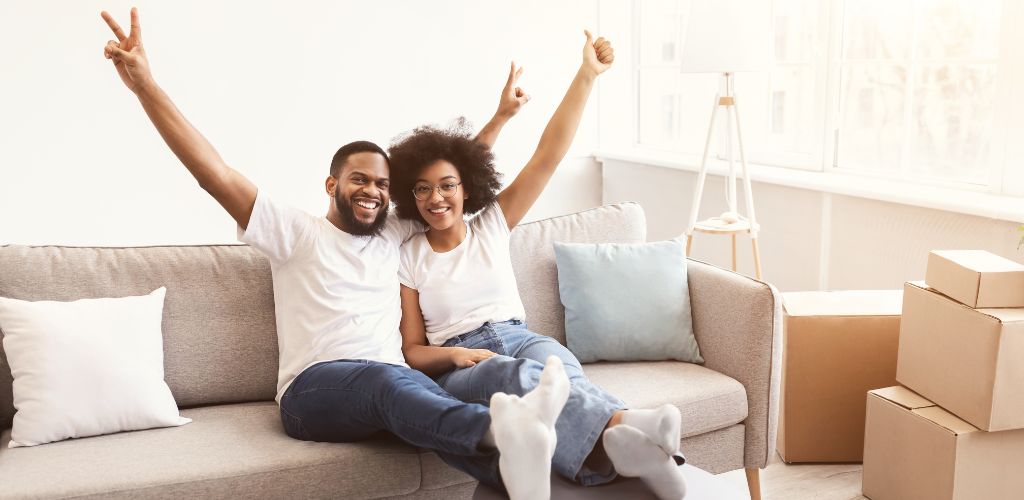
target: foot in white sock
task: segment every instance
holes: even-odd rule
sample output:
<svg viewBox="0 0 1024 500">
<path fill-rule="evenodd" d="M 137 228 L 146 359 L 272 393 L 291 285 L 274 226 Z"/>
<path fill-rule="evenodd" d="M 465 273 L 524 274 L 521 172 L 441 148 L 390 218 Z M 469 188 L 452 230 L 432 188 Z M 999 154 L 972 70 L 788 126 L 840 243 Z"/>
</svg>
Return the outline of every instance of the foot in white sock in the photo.
<svg viewBox="0 0 1024 500">
<path fill-rule="evenodd" d="M 568 398 L 569 382 L 562 363 L 557 357 L 551 356 L 547 361 L 538 386 L 532 391 L 521 398 L 517 396 L 497 393 L 492 396 L 490 405 L 494 440 L 499 452 L 499 466 L 504 484 L 511 500 L 549 499 L 550 495 L 550 478 L 551 460 L 556 446 L 556 436 L 554 425 Z"/>
<path fill-rule="evenodd" d="M 627 410 L 623 412 L 621 423 L 639 429 L 653 442 L 659 446 L 665 453 L 670 455 L 676 453 L 679 449 L 681 433 L 681 416 L 679 410 L 671 404 L 666 404 L 656 409 L 649 409 Z"/>
<path fill-rule="evenodd" d="M 556 421 L 569 396 L 571 386 L 562 361 L 557 357 L 553 355 L 548 357 L 541 375 L 539 385 L 522 397 L 539 408 L 546 424 L 553 429 Z"/>
<path fill-rule="evenodd" d="M 686 496 L 686 484 L 681 472 L 669 455 L 647 437 L 644 432 L 628 425 L 620 424 L 606 430 L 603 435 L 603 442 L 605 450 L 619 474 L 629 477 L 639 477 L 662 500 L 680 500 Z"/>
</svg>

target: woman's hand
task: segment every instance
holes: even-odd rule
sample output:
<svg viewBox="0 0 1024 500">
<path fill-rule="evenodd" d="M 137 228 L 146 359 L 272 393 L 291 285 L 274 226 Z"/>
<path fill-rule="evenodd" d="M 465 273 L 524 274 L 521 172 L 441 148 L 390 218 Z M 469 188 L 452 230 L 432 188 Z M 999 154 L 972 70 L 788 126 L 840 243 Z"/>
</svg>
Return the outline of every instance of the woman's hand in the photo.
<svg viewBox="0 0 1024 500">
<path fill-rule="evenodd" d="M 453 364 L 458 368 L 465 368 L 474 366 L 478 363 L 497 355 L 493 352 L 486 349 L 470 349 L 459 347 L 451 347 L 451 353 L 450 358 Z"/>
<path fill-rule="evenodd" d="M 502 89 L 497 110 L 494 116 L 480 131 L 474 141 L 485 145 L 489 148 L 493 147 L 502 128 L 530 100 L 530 96 L 520 87 L 515 85 L 523 70 L 521 66 L 517 67 L 513 61 L 505 86 Z"/>
<path fill-rule="evenodd" d="M 610 68 L 614 60 L 614 50 L 610 42 L 603 37 L 600 37 L 594 42 L 592 35 L 588 30 L 584 30 L 586 37 L 586 41 L 583 50 L 583 67 L 589 71 L 594 76 L 598 75 Z"/>
<path fill-rule="evenodd" d="M 517 67 L 513 61 L 510 70 L 506 84 L 502 90 L 497 111 L 494 117 L 507 120 L 516 115 L 525 104 L 530 100 L 530 96 L 520 87 L 516 85 L 519 78 L 524 70 L 522 66 Z"/>
</svg>

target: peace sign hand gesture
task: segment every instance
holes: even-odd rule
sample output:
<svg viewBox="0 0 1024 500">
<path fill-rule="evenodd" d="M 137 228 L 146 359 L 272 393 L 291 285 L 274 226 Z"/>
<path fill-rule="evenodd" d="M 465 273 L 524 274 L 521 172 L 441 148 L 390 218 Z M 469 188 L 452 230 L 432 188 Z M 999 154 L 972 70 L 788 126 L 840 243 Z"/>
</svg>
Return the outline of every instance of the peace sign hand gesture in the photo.
<svg viewBox="0 0 1024 500">
<path fill-rule="evenodd" d="M 516 85 L 519 78 L 523 72 L 523 66 L 516 67 L 516 63 L 512 62 L 507 81 L 502 91 L 496 116 L 506 119 L 510 118 L 517 114 L 524 105 L 530 100 L 530 96 L 520 87 Z"/>
<path fill-rule="evenodd" d="M 112 61 L 122 81 L 131 91 L 136 93 L 142 88 L 152 83 L 152 77 L 141 39 L 141 30 L 137 9 L 133 7 L 131 11 L 131 23 L 129 33 L 126 37 L 120 26 L 108 12 L 102 11 L 101 16 L 117 37 L 117 41 L 109 40 L 104 48 L 104 57 Z"/>
</svg>

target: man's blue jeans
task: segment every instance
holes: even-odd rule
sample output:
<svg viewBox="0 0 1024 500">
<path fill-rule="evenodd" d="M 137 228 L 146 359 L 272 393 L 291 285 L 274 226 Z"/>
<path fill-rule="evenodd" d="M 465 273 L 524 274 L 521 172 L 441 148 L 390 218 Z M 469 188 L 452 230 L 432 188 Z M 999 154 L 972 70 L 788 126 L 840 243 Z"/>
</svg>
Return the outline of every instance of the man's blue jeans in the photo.
<svg viewBox="0 0 1024 500">
<path fill-rule="evenodd" d="M 616 478 L 615 471 L 596 471 L 584 466 L 584 462 L 594 448 L 608 422 L 615 412 L 626 407 L 622 401 L 594 384 L 584 375 L 580 363 L 569 350 L 552 338 L 529 331 L 524 323 L 518 320 L 496 323 L 488 323 L 473 331 L 455 337 L 444 343 L 445 348 L 455 346 L 473 349 L 487 349 L 499 354 L 472 367 L 453 370 L 436 378 L 438 385 L 460 400 L 472 403 L 489 404 L 490 398 L 496 391 L 522 396 L 537 386 L 547 356 L 554 355 L 562 360 L 571 384 L 570 397 L 556 423 L 557 443 L 552 463 L 554 470 L 563 476 L 584 485 L 602 484 Z"/>
<path fill-rule="evenodd" d="M 328 442 L 352 442 L 366 439 L 381 431 L 388 431 L 412 445 L 433 450 L 448 464 L 471 475 L 480 481 L 503 490 L 498 467 L 497 450 L 481 451 L 478 446 L 491 424 L 489 409 L 483 405 L 460 401 L 440 388 L 434 381 L 420 372 L 406 367 L 365 360 L 337 360 L 316 364 L 303 371 L 292 383 L 281 399 L 280 407 L 283 426 L 289 436 L 302 440 Z"/>
</svg>

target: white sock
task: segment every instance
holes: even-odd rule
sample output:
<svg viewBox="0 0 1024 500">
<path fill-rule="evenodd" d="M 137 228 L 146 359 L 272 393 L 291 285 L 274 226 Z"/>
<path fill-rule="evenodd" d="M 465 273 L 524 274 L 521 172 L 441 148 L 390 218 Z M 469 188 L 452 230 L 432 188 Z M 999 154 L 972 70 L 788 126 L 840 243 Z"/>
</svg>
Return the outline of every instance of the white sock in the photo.
<svg viewBox="0 0 1024 500">
<path fill-rule="evenodd" d="M 603 442 L 605 450 L 619 474 L 629 477 L 638 477 L 662 500 L 680 500 L 686 496 L 686 484 L 681 472 L 671 457 L 652 441 L 639 429 L 624 424 L 608 428 L 603 435 Z"/>
<path fill-rule="evenodd" d="M 679 410 L 671 404 L 666 404 L 656 409 L 649 409 L 627 410 L 623 412 L 621 423 L 639 429 L 653 442 L 659 446 L 665 453 L 670 455 L 676 453 L 679 449 L 681 434 L 681 416 Z"/>
<path fill-rule="evenodd" d="M 556 435 L 554 425 L 568 398 L 570 385 L 561 360 L 552 355 L 547 361 L 538 386 L 532 391 L 522 397 L 500 393 L 493 394 L 490 403 L 494 441 L 499 451 L 499 466 L 504 484 L 511 500 L 549 499 L 550 495 L 550 469 L 556 443 Z"/>
</svg>

